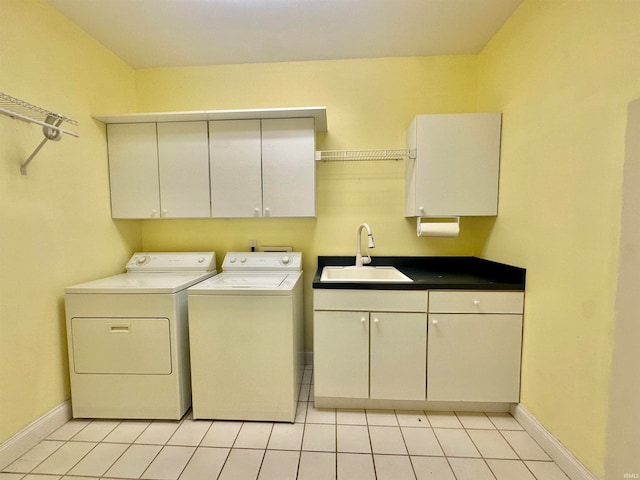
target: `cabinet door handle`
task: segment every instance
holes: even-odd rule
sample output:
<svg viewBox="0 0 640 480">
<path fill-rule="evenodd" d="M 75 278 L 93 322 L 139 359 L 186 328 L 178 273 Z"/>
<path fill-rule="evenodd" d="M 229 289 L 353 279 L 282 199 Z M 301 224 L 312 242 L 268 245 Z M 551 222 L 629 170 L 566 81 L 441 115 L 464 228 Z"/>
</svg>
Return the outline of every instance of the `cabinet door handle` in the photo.
<svg viewBox="0 0 640 480">
<path fill-rule="evenodd" d="M 158 213 L 157 209 L 152 209 L 151 212 L 151 216 L 154 216 Z"/>
<path fill-rule="evenodd" d="M 476 299 L 474 299 L 473 302 L 474 305 L 477 306 L 480 304 L 480 300 Z"/>
<path fill-rule="evenodd" d="M 360 322 L 364 324 L 367 320 L 366 317 L 361 317 Z"/>
<path fill-rule="evenodd" d="M 432 320 L 432 325 L 436 326 L 438 323 L 438 321 L 436 320 Z"/>
<path fill-rule="evenodd" d="M 373 320 L 374 323 L 377 324 L 379 323 L 379 318 L 375 317 Z"/>
<path fill-rule="evenodd" d="M 167 209 L 162 209 L 161 211 L 161 215 L 162 217 L 166 216 L 167 212 Z"/>
<path fill-rule="evenodd" d="M 265 216 L 271 215 L 270 214 L 270 210 L 269 208 L 265 208 L 264 210 Z"/>
</svg>

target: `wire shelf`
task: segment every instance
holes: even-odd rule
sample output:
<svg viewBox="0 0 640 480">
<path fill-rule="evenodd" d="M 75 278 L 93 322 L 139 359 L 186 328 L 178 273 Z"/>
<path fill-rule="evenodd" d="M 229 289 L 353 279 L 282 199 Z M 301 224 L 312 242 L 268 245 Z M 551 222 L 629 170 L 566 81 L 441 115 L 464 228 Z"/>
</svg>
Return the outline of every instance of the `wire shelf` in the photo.
<svg viewBox="0 0 640 480">
<path fill-rule="evenodd" d="M 61 120 L 63 122 L 69 123 L 76 126 L 78 125 L 77 121 L 65 116 L 42 108 L 7 94 L 0 92 L 0 111 L 6 115 L 24 120 L 25 118 L 39 122 L 44 123 L 51 117 L 57 121 Z M 67 133 L 78 137 L 78 135 L 72 132 Z"/>
<path fill-rule="evenodd" d="M 79 137 L 77 133 L 60 128 L 60 124 L 67 123 L 77 126 L 77 121 L 65 116 L 42 108 L 6 94 L 0 91 L 0 113 L 12 118 L 42 126 L 44 138 L 29 157 L 20 166 L 20 170 L 23 175 L 27 175 L 27 166 L 48 140 L 59 141 L 63 134 Z"/>
<path fill-rule="evenodd" d="M 412 155 L 412 151 L 408 149 L 382 149 L 378 150 L 342 150 L 316 151 L 316 161 L 333 162 L 366 161 L 371 161 L 392 160 L 397 161 Z"/>
</svg>

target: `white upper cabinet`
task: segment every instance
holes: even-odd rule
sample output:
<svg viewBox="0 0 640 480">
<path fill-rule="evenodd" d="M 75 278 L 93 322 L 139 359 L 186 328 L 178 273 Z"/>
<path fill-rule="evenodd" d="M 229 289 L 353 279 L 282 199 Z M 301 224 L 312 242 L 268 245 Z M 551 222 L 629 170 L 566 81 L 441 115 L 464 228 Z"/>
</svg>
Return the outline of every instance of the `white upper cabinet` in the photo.
<svg viewBox="0 0 640 480">
<path fill-rule="evenodd" d="M 160 218 L 160 198 L 158 178 L 157 136 L 155 123 L 140 123 L 138 124 L 111 124 L 107 125 L 112 213 L 112 218 Z"/>
<path fill-rule="evenodd" d="M 217 217 L 262 217 L 262 184 L 261 161 L 261 129 L 260 120 L 221 120 L 209 122 L 209 134 L 212 216 Z"/>
<path fill-rule="evenodd" d="M 133 218 L 137 219 L 152 218 L 208 217 L 210 213 L 209 196 L 207 133 L 206 122 L 158 123 L 119 124 L 107 125 L 112 211 L 112 218 Z"/>
<path fill-rule="evenodd" d="M 107 123 L 107 134 L 113 218 L 178 218 L 315 217 L 315 133 L 317 117 L 270 118 L 243 118 L 212 120 L 192 120 L 166 121 L 166 118 L 177 118 L 174 114 L 167 117 L 157 114 L 158 122 L 140 122 L 140 116 L 106 117 L 118 123 Z M 128 117 L 136 121 L 124 122 Z"/>
<path fill-rule="evenodd" d="M 263 216 L 282 217 L 312 217 L 316 215 L 315 194 L 315 145 L 314 118 L 291 118 L 289 119 L 268 119 L 262 120 L 262 170 L 263 192 Z"/>
<path fill-rule="evenodd" d="M 222 120 L 209 122 L 210 140 L 212 217 L 296 217 L 315 216 L 315 135 L 313 118 L 290 118 L 284 119 L 240 120 Z"/>
<path fill-rule="evenodd" d="M 405 204 L 405 216 L 490 216 L 497 215 L 501 120 L 501 113 L 472 113 L 466 114 L 417 115 L 407 130 L 407 148 L 415 151 L 415 159 L 412 154 L 406 161 Z"/>
<path fill-rule="evenodd" d="M 210 216 L 209 153 L 208 147 L 207 124 L 204 120 L 194 122 L 170 122 L 157 124 L 158 159 L 160 191 L 160 217 L 165 218 L 201 218 Z"/>
</svg>

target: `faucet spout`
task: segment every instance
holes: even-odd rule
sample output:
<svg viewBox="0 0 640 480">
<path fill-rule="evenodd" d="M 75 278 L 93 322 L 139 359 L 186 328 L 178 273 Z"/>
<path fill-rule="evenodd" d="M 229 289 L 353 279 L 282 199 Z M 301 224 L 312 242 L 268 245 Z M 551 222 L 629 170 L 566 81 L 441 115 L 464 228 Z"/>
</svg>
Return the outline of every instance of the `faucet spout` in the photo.
<svg viewBox="0 0 640 480">
<path fill-rule="evenodd" d="M 366 229 L 368 238 L 368 248 L 375 248 L 375 245 L 373 235 L 371 229 L 368 224 L 362 223 L 357 230 L 357 241 L 356 260 L 355 267 L 361 267 L 365 264 L 371 263 L 371 258 L 368 254 L 364 259 L 361 252 L 361 234 L 363 229 Z"/>
</svg>

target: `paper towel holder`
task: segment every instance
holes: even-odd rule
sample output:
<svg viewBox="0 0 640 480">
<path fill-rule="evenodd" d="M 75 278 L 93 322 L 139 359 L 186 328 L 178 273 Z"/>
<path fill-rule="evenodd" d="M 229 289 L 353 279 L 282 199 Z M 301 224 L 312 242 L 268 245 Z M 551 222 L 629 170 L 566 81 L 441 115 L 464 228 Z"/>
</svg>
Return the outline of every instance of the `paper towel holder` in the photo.
<svg viewBox="0 0 640 480">
<path fill-rule="evenodd" d="M 449 219 L 453 221 L 447 222 L 437 222 L 442 223 L 448 225 L 453 225 L 455 224 L 457 232 L 453 236 L 457 236 L 460 228 L 460 216 L 435 216 L 423 217 L 417 216 L 417 222 L 416 227 L 418 232 L 420 232 L 422 221 L 425 220 L 436 219 L 440 220 L 445 219 Z M 420 233 L 418 233 L 418 236 L 421 236 Z M 442 235 L 445 236 L 450 236 L 448 235 Z M 440 236 L 439 234 L 435 236 Z"/>
<path fill-rule="evenodd" d="M 422 217 L 418 216 L 417 219 L 417 226 L 421 223 L 424 218 L 424 220 L 435 219 L 450 219 L 454 221 L 455 222 L 446 222 L 449 223 L 457 223 L 459 227 L 460 221 L 460 217 L 458 216 L 436 216 Z"/>
</svg>

